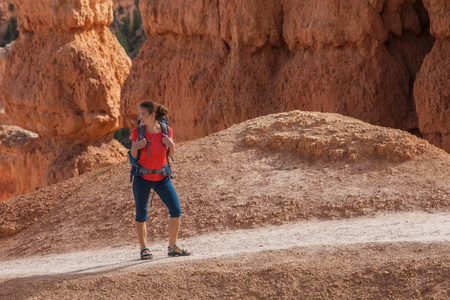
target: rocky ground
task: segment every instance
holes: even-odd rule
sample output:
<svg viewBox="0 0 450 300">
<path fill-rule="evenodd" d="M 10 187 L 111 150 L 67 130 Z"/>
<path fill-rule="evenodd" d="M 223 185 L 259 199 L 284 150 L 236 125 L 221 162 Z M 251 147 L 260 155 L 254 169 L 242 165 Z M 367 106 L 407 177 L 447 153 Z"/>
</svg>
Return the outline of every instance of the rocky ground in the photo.
<svg viewBox="0 0 450 300">
<path fill-rule="evenodd" d="M 252 298 L 437 299 L 450 298 L 450 234 L 448 230 L 450 200 L 450 155 L 409 133 L 376 126 L 338 115 L 295 111 L 253 119 L 198 140 L 178 145 L 174 166 L 177 176 L 173 181 L 181 200 L 183 215 L 180 243 L 194 252 L 191 258 L 165 259 L 168 213 L 156 195 L 148 223 L 150 246 L 156 258 L 151 262 L 141 262 L 134 232 L 134 206 L 129 179 L 129 166 L 126 162 L 109 167 L 0 203 L 0 298 L 15 299 L 64 298 L 183 298 Z"/>
</svg>

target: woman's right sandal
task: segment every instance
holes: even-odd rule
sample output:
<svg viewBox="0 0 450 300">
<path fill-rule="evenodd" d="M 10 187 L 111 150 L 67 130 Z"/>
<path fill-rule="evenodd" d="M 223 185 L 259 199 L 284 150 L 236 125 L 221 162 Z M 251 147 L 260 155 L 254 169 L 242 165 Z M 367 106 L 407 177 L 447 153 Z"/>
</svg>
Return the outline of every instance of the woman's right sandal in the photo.
<svg viewBox="0 0 450 300">
<path fill-rule="evenodd" d="M 182 252 L 176 252 L 175 250 L 180 247 L 177 244 L 173 246 L 175 247 L 170 248 L 172 247 L 168 246 L 168 256 L 174 257 L 177 256 L 190 256 L 191 254 L 189 251 L 188 253 L 186 249 L 182 249 Z"/>
<path fill-rule="evenodd" d="M 142 249 L 140 253 L 141 260 L 148 260 L 153 258 L 152 254 L 150 253 L 150 249 L 146 247 Z M 147 253 L 143 253 L 146 251 L 148 251 Z"/>
</svg>

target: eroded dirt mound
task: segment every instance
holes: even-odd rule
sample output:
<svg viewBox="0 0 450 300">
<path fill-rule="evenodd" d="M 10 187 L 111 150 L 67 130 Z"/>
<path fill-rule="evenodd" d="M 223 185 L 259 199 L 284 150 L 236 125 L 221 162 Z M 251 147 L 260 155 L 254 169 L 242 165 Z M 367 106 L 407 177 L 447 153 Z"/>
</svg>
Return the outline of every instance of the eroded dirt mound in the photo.
<svg viewBox="0 0 450 300">
<path fill-rule="evenodd" d="M 253 121 L 247 128 L 245 136 L 245 143 L 249 146 L 257 146 L 263 149 L 268 149 L 275 152 L 288 151 L 310 159 L 322 158 L 334 161 L 342 159 L 347 159 L 352 161 L 376 158 L 385 159 L 391 161 L 404 161 L 422 155 L 426 150 L 428 143 L 403 131 L 376 126 L 371 126 L 354 119 L 332 114 L 319 115 L 312 113 L 294 111 L 269 118 L 262 118 L 258 121 Z"/>
<path fill-rule="evenodd" d="M 16 234 L 38 222 L 41 217 L 46 215 L 56 206 L 66 199 L 82 186 L 80 181 L 70 179 L 59 184 L 50 186 L 39 190 L 35 192 L 13 198 L 7 201 L 0 202 L 0 211 L 1 215 L 0 224 L 0 236 L 3 237 Z"/>
<path fill-rule="evenodd" d="M 177 174 L 173 182 L 181 201 L 183 218 L 180 238 L 207 232 L 287 223 L 292 221 L 311 218 L 332 219 L 362 216 L 384 211 L 448 211 L 450 206 L 450 159 L 447 153 L 410 134 L 370 125 L 334 114 L 310 113 L 296 111 L 249 120 L 213 135 L 178 146 L 173 167 Z M 1 204 L 0 225 L 3 229 L 0 256 L 12 258 L 25 255 L 37 255 L 45 253 L 60 253 L 88 248 L 100 248 L 135 243 L 134 222 L 134 204 L 129 177 L 130 165 L 126 162 L 101 169 L 22 197 L 13 198 Z M 168 211 L 155 194 L 148 224 L 150 241 L 167 239 Z M 323 148 L 311 147 L 310 139 L 302 139 L 301 136 L 315 136 L 315 142 Z M 337 149 L 344 153 L 337 159 L 329 153 Z M 320 157 L 307 149 L 324 149 Z M 386 151 L 379 151 L 379 145 L 386 145 Z M 11 235 L 33 224 L 30 228 L 12 236 Z M 351 154 L 358 154 L 357 159 L 352 159 Z M 331 142 L 340 139 L 342 144 Z"/>
<path fill-rule="evenodd" d="M 38 221 L 40 217 L 46 215 L 55 206 L 72 195 L 77 190 L 81 188 L 89 178 L 85 178 L 78 180 L 73 178 L 58 184 L 49 186 L 27 194 L 15 197 L 13 201 L 0 202 L 0 237 L 11 235 L 15 234 L 32 225 Z M 59 176 L 72 177 L 91 172 L 90 176 L 96 176 L 96 174 L 103 172 L 106 167 L 122 162 L 126 159 L 127 151 L 118 141 L 113 140 L 109 142 L 94 146 L 87 146 L 84 151 L 78 151 L 74 149 L 74 153 L 81 152 L 78 156 L 68 152 L 55 163 L 50 170 L 51 179 Z M 5 145 L 12 144 L 14 145 L 23 143 L 27 132 L 23 130 L 16 130 L 2 141 Z M 0 170 L 9 171 L 9 173 L 15 172 L 18 158 L 11 156 L 6 160 L 9 164 L 0 164 Z M 13 185 L 15 182 L 6 181 L 12 177 L 0 178 L 0 183 L 7 185 Z M 5 153 L 2 148 L 1 131 L 0 132 L 0 149 Z M 14 147 L 10 152 L 13 153 Z M 9 165 L 10 169 L 6 169 Z"/>
</svg>

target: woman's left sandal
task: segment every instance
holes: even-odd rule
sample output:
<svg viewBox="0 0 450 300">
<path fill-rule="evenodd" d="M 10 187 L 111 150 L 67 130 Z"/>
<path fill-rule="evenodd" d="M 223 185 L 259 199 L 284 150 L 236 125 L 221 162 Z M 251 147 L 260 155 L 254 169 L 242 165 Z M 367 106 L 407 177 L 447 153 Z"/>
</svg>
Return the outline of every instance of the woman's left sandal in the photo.
<svg viewBox="0 0 450 300">
<path fill-rule="evenodd" d="M 148 260 L 153 258 L 152 254 L 151 253 L 149 248 L 146 247 L 142 249 L 140 253 L 141 260 Z M 147 253 L 143 253 L 146 251 L 148 251 Z"/>
<path fill-rule="evenodd" d="M 179 256 L 189 256 L 192 254 L 185 249 L 181 249 L 183 250 L 180 252 L 174 251 L 178 248 L 181 248 L 177 245 L 173 245 L 175 246 L 171 248 L 169 245 L 168 250 L 168 256 L 172 257 Z"/>
</svg>

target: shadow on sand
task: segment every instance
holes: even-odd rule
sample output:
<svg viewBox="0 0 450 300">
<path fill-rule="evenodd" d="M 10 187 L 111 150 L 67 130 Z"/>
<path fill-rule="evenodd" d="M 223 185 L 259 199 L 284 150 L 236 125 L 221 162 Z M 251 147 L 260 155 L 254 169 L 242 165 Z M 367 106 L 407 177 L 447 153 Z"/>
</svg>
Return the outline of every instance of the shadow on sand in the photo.
<svg viewBox="0 0 450 300">
<path fill-rule="evenodd" d="M 0 279 L 0 299 L 28 299 L 33 298 L 37 295 L 42 295 L 42 292 L 54 290 L 52 287 L 61 286 L 63 282 L 67 282 L 85 277 L 102 275 L 106 275 L 110 273 L 114 273 L 122 270 L 145 264 L 150 264 L 170 259 L 168 256 L 164 258 L 156 258 L 149 260 L 143 260 L 137 259 L 102 265 L 87 268 L 83 268 L 78 270 L 48 275 L 36 275 L 6 279 Z"/>
</svg>

